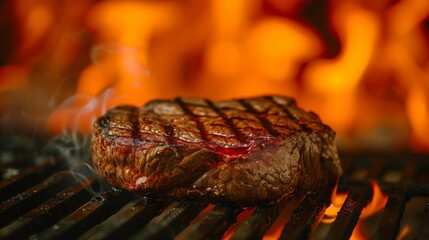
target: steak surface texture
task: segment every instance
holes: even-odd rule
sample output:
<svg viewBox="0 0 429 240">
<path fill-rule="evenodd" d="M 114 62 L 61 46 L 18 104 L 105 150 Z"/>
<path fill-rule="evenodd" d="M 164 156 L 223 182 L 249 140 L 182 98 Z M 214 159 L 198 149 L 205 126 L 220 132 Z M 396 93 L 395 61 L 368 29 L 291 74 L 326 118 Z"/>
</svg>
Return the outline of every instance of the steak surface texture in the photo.
<svg viewBox="0 0 429 240">
<path fill-rule="evenodd" d="M 259 97 L 215 102 L 199 98 L 179 98 L 164 100 L 153 100 L 142 107 L 128 106 L 120 106 L 110 110 L 95 122 L 92 134 L 92 162 L 99 174 L 111 185 L 138 193 L 144 196 L 163 199 L 193 199 L 208 202 L 226 202 L 242 204 L 249 204 L 275 201 L 281 198 L 300 193 L 332 191 L 342 174 L 342 171 L 335 144 L 335 132 L 328 126 L 322 123 L 318 116 L 311 112 L 307 112 L 298 107 L 294 99 L 278 96 Z"/>
</svg>

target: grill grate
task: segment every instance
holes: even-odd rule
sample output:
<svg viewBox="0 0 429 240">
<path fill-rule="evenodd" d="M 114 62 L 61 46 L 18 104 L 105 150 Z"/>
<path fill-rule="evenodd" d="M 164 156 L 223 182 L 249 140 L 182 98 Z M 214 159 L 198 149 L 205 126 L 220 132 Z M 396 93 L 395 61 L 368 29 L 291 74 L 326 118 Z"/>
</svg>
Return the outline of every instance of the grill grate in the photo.
<svg viewBox="0 0 429 240">
<path fill-rule="evenodd" d="M 311 194 L 296 200 L 299 204 L 294 205 L 291 199 L 285 199 L 273 205 L 259 206 L 252 209 L 245 209 L 224 205 L 211 205 L 188 202 L 159 202 L 147 199 L 140 199 L 132 194 L 112 189 L 100 195 L 91 194 L 87 189 L 96 187 L 99 183 L 91 172 L 80 171 L 77 179 L 76 174 L 66 170 L 70 167 L 61 161 L 56 161 L 54 156 L 47 158 L 43 161 L 32 161 L 28 156 L 20 160 L 10 160 L 10 153 L 7 162 L 2 161 L 0 168 L 1 177 L 0 186 L 0 238 L 8 238 L 57 239 L 61 238 L 102 239 L 117 237 L 133 239 L 163 239 L 168 238 L 193 239 L 221 238 L 227 234 L 233 239 L 259 239 L 273 231 L 273 225 L 279 226 L 278 237 L 282 239 L 349 239 L 359 220 L 362 210 L 372 198 L 373 192 L 369 180 L 374 179 L 378 181 L 383 192 L 388 196 L 388 200 L 370 237 L 374 239 L 396 239 L 399 234 L 417 238 L 428 237 L 429 227 L 428 220 L 429 182 L 429 159 L 427 155 L 407 153 L 393 155 L 361 154 L 342 154 L 343 166 L 346 177 L 337 188 L 339 192 L 349 193 L 334 222 L 330 226 L 319 221 L 330 202 L 327 194 Z M 407 225 L 403 217 L 408 206 L 406 202 L 418 197 L 425 197 L 426 205 L 419 206 L 422 212 L 416 221 L 426 223 L 419 227 L 408 227 L 408 231 L 402 231 Z"/>
</svg>

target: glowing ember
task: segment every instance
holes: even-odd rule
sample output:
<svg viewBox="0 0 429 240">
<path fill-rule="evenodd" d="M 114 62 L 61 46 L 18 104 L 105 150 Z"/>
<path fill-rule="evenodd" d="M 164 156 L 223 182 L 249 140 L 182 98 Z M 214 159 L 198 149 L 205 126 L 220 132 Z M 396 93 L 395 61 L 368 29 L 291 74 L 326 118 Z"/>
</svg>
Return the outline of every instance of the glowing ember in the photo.
<svg viewBox="0 0 429 240">
<path fill-rule="evenodd" d="M 236 223 L 225 232 L 222 238 L 223 239 L 230 239 L 235 231 L 237 230 L 238 226 L 242 224 L 245 220 L 249 218 L 250 215 L 254 212 L 255 208 L 250 209 L 246 210 L 245 210 L 238 215 L 236 221 Z"/>
</svg>

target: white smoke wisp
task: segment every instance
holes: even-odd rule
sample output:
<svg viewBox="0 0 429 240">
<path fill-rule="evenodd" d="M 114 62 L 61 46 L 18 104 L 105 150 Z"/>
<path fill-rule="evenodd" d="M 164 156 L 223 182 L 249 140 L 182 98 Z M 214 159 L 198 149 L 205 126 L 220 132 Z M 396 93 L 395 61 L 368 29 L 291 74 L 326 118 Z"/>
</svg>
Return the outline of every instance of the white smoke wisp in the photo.
<svg viewBox="0 0 429 240">
<path fill-rule="evenodd" d="M 107 185 L 99 178 L 94 168 L 90 164 L 90 135 L 85 136 L 70 132 L 65 132 L 50 139 L 42 151 L 42 155 L 38 158 L 46 160 L 47 157 L 53 161 L 65 161 L 67 170 L 64 170 L 64 172 L 73 176 L 76 181 L 82 183 L 91 194 L 95 195 L 99 195 L 107 189 Z M 89 184 L 89 177 L 94 177 L 96 181 L 94 184 Z"/>
<path fill-rule="evenodd" d="M 108 188 L 104 181 L 100 179 L 100 178 L 91 164 L 91 153 L 90 149 L 91 141 L 91 134 L 84 134 L 80 129 L 80 124 L 83 118 L 84 121 L 89 121 L 92 123 L 96 120 L 98 116 L 103 114 L 107 111 L 108 101 L 115 91 L 111 88 L 105 90 L 102 94 L 96 97 L 92 97 L 83 95 L 75 95 L 69 98 L 60 105 L 59 108 L 72 108 L 76 110 L 74 116 L 68 120 L 67 126 L 62 133 L 50 139 L 42 151 L 42 157 L 57 157 L 66 162 L 68 169 L 67 171 L 79 182 L 81 182 L 87 186 L 87 190 L 94 195 L 99 195 Z M 96 180 L 96 184 L 85 184 L 88 180 L 88 176 L 93 176 Z M 83 106 L 79 106 L 77 110 L 74 106 L 77 101 L 86 102 Z"/>
</svg>

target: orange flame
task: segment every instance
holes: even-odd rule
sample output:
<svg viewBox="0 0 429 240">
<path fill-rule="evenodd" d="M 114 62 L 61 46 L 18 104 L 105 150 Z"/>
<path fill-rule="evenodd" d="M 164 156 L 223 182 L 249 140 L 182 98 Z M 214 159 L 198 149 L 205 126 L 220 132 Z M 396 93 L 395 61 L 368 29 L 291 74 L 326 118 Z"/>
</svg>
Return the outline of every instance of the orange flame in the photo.
<svg viewBox="0 0 429 240">
<path fill-rule="evenodd" d="M 371 183 L 373 190 L 373 197 L 369 204 L 365 207 L 361 213 L 360 218 L 350 238 L 352 240 L 357 240 L 368 239 L 363 229 L 362 223 L 366 220 L 365 219 L 383 210 L 387 202 L 388 197 L 384 195 L 381 190 L 377 183 L 375 181 L 371 181 Z"/>
<path fill-rule="evenodd" d="M 337 216 L 339 211 L 344 203 L 347 197 L 347 193 L 337 193 L 337 185 L 333 191 L 331 198 L 331 204 L 325 211 L 322 221 L 324 223 L 333 223 L 335 220 Z"/>
<path fill-rule="evenodd" d="M 411 89 L 409 94 L 407 98 L 406 107 L 407 112 L 410 122 L 412 130 L 414 134 L 415 140 L 423 144 L 429 145 L 429 140 L 426 133 L 429 133 L 429 99 L 424 87 L 423 89 L 421 86 L 416 86 Z"/>
<path fill-rule="evenodd" d="M 378 184 L 374 181 L 371 181 L 371 185 L 373 190 L 373 196 L 370 202 L 364 207 L 362 211 L 358 222 L 354 230 L 350 239 L 356 239 L 354 240 L 364 239 L 369 238 L 365 236 L 363 229 L 362 224 L 365 220 L 367 218 L 383 210 L 387 202 L 388 197 L 384 195 Z M 334 222 L 337 216 L 339 211 L 344 203 L 347 197 L 347 193 L 336 193 L 336 188 L 332 195 L 331 200 L 331 205 L 326 209 L 324 217 L 321 221 L 328 224 Z"/>
<path fill-rule="evenodd" d="M 325 120 L 333 124 L 340 131 L 345 131 L 349 125 L 356 117 L 358 113 L 355 109 L 356 103 L 357 86 L 369 64 L 376 46 L 376 41 L 379 36 L 380 29 L 378 20 L 374 14 L 365 9 L 354 4 L 342 4 L 336 9 L 333 21 L 338 30 L 343 43 L 343 49 L 337 58 L 330 60 L 318 60 L 311 63 L 308 69 L 305 73 L 305 77 L 310 91 L 315 93 L 323 98 L 320 108 L 326 116 Z M 341 114 L 336 113 L 341 112 Z"/>
<path fill-rule="evenodd" d="M 388 130 L 390 146 L 395 146 L 411 138 L 411 146 L 429 150 L 429 140 L 424 136 L 429 128 L 429 56 L 427 26 L 429 2 L 421 0 L 379 1 L 375 2 L 352 0 L 329 0 L 325 5 L 309 1 L 250 0 L 244 1 L 211 0 L 208 5 L 196 0 L 182 1 L 114 1 L 66 0 L 59 4 L 50 0 L 25 1 L 17 0 L 9 4 L 13 34 L 14 50 L 10 56 L 5 56 L 7 63 L 0 71 L 0 106 L 5 106 L 4 96 L 18 88 L 25 88 L 36 93 L 27 98 L 40 98 L 41 103 L 59 99 L 51 104 L 39 104 L 47 112 L 52 107 L 57 107 L 48 118 L 48 127 L 51 133 L 61 132 L 65 127 L 87 133 L 91 124 L 86 122 L 102 114 L 105 109 L 120 104 L 140 105 L 154 98 L 173 97 L 179 95 L 221 99 L 268 94 L 289 95 L 296 98 L 302 107 L 318 113 L 324 121 L 337 131 L 342 145 L 350 141 L 360 144 L 360 136 L 374 132 L 379 135 L 372 139 L 380 139 Z M 77 121 L 77 116 L 86 116 Z M 65 104 L 57 103 L 67 99 Z"/>
<path fill-rule="evenodd" d="M 366 218 L 376 213 L 381 211 L 385 206 L 387 202 L 388 197 L 385 195 L 383 193 L 379 186 L 375 181 L 371 181 L 371 183 L 373 191 L 373 195 L 372 199 L 369 203 L 363 210 L 360 217 L 362 218 Z"/>
<path fill-rule="evenodd" d="M 397 237 L 398 240 L 401 240 L 406 239 L 407 235 L 411 232 L 411 226 L 407 224 L 408 225 L 405 225 L 401 231 L 399 233 Z"/>
</svg>

